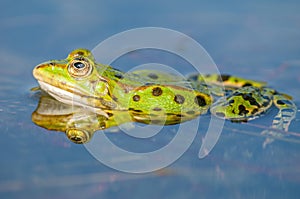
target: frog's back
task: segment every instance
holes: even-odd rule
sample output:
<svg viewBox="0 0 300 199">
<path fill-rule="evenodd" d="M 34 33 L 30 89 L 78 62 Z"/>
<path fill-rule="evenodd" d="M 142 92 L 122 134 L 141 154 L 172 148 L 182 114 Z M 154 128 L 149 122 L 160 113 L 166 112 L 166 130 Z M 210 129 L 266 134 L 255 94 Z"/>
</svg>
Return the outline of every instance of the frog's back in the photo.
<svg viewBox="0 0 300 199">
<path fill-rule="evenodd" d="M 206 113 L 212 102 L 211 96 L 207 93 L 202 92 L 193 88 L 191 82 L 187 80 L 182 76 L 162 71 L 152 70 L 138 70 L 136 71 L 119 74 L 118 89 L 116 91 L 120 93 L 115 93 L 118 99 L 118 95 L 120 100 L 125 100 L 123 101 L 118 101 L 127 109 L 134 120 L 145 123 L 174 124 L 194 118 L 201 114 Z M 118 73 L 117 69 L 114 73 Z"/>
</svg>

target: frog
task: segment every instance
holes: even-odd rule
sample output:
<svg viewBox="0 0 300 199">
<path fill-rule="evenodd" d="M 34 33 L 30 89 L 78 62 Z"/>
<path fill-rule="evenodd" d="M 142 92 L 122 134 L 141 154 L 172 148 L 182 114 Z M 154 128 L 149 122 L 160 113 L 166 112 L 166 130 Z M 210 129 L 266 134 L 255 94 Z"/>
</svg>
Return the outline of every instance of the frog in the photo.
<svg viewBox="0 0 300 199">
<path fill-rule="evenodd" d="M 97 63 L 90 50 L 80 48 L 74 50 L 64 59 L 47 61 L 37 65 L 33 70 L 33 75 L 38 82 L 41 89 L 60 102 L 81 108 L 89 113 L 93 113 L 101 117 L 101 125 L 98 129 L 107 129 L 128 122 L 136 122 L 155 125 L 173 125 L 194 119 L 199 116 L 209 113 L 218 118 L 225 119 L 235 122 L 245 122 L 259 117 L 265 113 L 274 105 L 279 110 L 272 123 L 271 129 L 287 131 L 291 122 L 295 117 L 297 108 L 289 95 L 281 93 L 270 87 L 267 87 L 265 82 L 256 81 L 226 74 L 192 74 L 184 78 L 176 74 L 154 70 L 138 70 L 130 72 L 124 72 L 109 65 Z M 71 132 L 68 136 L 74 143 L 83 143 L 87 141 L 81 133 Z"/>
</svg>

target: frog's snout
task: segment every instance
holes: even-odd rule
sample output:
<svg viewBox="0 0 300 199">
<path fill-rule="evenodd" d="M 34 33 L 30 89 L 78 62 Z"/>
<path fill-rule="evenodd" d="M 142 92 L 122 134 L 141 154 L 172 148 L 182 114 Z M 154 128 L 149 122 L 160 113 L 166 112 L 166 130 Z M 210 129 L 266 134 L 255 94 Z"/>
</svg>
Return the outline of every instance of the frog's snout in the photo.
<svg viewBox="0 0 300 199">
<path fill-rule="evenodd" d="M 42 64 L 37 64 L 39 65 L 35 66 L 32 73 L 34 77 L 38 80 L 40 80 L 43 76 L 42 72 L 44 68 L 45 69 L 47 66 L 48 65 L 44 63 L 40 63 Z"/>
<path fill-rule="evenodd" d="M 35 78 L 37 78 L 38 74 L 38 69 L 40 66 L 41 65 L 36 65 L 38 66 L 34 66 L 36 67 L 34 68 L 32 73 Z"/>
</svg>

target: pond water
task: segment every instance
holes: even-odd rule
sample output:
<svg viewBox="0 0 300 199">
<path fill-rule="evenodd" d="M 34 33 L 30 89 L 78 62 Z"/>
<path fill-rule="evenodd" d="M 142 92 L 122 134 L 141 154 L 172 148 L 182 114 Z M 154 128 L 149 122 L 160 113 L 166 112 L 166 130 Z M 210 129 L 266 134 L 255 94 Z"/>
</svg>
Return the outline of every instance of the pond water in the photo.
<svg viewBox="0 0 300 199">
<path fill-rule="evenodd" d="M 34 124 L 31 119 L 31 115 L 38 105 L 39 93 L 29 90 L 38 85 L 32 74 L 34 66 L 50 59 L 64 59 L 71 50 L 81 47 L 92 49 L 100 42 L 115 34 L 129 29 L 141 27 L 163 27 L 179 31 L 193 38 L 203 46 L 213 59 L 222 73 L 238 75 L 246 78 L 265 81 L 273 88 L 292 96 L 296 105 L 300 108 L 300 50 L 299 1 L 274 1 L 270 3 L 252 2 L 244 3 L 234 1 L 205 3 L 194 0 L 189 2 L 159 1 L 143 2 L 131 0 L 125 2 L 95 1 L 38 1 L 32 0 L 16 3 L 6 0 L 1 3 L 3 8 L 0 18 L 1 35 L 0 58 L 0 125 L 1 129 L 0 150 L 1 159 L 0 166 L 0 198 L 7 198 L 185 198 L 298 198 L 300 181 L 300 152 L 300 121 L 299 110 L 289 129 L 288 136 L 278 139 L 263 148 L 265 138 L 260 133 L 270 125 L 276 113 L 275 107 L 263 116 L 247 123 L 233 123 L 226 121 L 220 139 L 209 155 L 203 159 L 197 158 L 203 134 L 198 133 L 189 149 L 175 162 L 162 170 L 143 174 L 133 174 L 121 172 L 107 167 L 92 156 L 83 145 L 71 143 L 63 133 L 44 129 Z M 126 71 L 139 64 L 153 62 L 171 65 L 182 74 L 187 74 L 193 70 L 182 67 L 185 63 L 163 53 L 146 51 L 132 53 L 114 62 L 112 66 Z M 140 143 L 124 134 L 105 131 L 106 136 L 119 146 L 140 152 L 161 148 L 174 137 L 175 126 L 164 128 L 162 133 L 152 139 Z M 208 117 L 204 116 L 200 121 L 199 132 L 203 132 L 207 127 Z M 122 161 L 132 161 L 124 157 Z"/>
</svg>

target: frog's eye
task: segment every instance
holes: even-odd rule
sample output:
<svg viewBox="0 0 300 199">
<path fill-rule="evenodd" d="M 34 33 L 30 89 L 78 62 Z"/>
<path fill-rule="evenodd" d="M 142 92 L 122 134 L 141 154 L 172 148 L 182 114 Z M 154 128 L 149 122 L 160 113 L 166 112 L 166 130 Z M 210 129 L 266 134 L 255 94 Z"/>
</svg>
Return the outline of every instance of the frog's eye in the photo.
<svg viewBox="0 0 300 199">
<path fill-rule="evenodd" d="M 71 129 L 67 129 L 66 132 L 67 137 L 73 142 L 77 144 L 81 144 L 85 143 L 89 141 L 91 136 L 90 135 L 88 131 L 83 130 L 74 128 L 69 128 Z"/>
<path fill-rule="evenodd" d="M 71 76 L 78 78 L 85 77 L 91 74 L 93 68 L 89 61 L 83 58 L 75 58 L 77 59 L 73 59 L 69 64 L 68 68 L 68 72 L 69 72 Z"/>
</svg>

